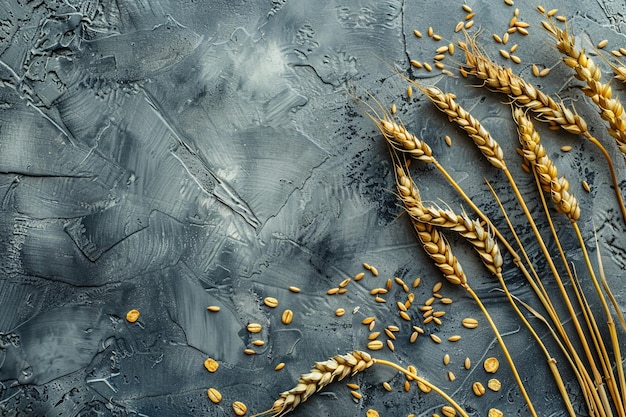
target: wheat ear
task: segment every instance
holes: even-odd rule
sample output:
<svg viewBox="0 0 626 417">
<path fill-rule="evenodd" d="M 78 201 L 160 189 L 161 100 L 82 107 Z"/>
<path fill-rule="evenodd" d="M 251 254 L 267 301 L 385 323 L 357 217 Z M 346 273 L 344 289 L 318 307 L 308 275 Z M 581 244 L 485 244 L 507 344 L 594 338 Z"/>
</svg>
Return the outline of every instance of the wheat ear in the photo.
<svg viewBox="0 0 626 417">
<path fill-rule="evenodd" d="M 368 94 L 375 102 L 378 110 L 368 103 L 355 98 L 356 102 L 361 108 L 370 120 L 372 120 L 383 136 L 391 147 L 399 151 L 409 154 L 412 158 L 428 163 L 435 162 L 430 146 L 406 129 L 406 128 L 401 122 L 397 122 L 375 97 L 370 94 Z M 365 107 L 361 106 L 362 102 Z"/>
<path fill-rule="evenodd" d="M 540 137 L 530 120 L 526 116 L 523 110 L 519 108 L 513 108 L 513 116 L 518 128 L 519 138 L 524 150 L 524 158 L 535 168 L 541 184 L 544 191 L 550 192 L 552 199 L 556 206 L 559 212 L 566 214 L 571 221 L 576 221 L 580 216 L 580 208 L 576 197 L 568 192 L 569 186 L 568 180 L 564 177 L 558 177 L 558 170 L 554 164 L 547 155 L 544 147 L 540 142 Z"/>
<path fill-rule="evenodd" d="M 587 86 L 582 88 L 583 92 L 592 99 L 595 104 L 599 107 L 601 116 L 609 125 L 608 132 L 614 137 L 621 152 L 626 159 L 626 115 L 619 99 L 613 97 L 610 85 L 602 82 L 600 69 L 591 58 L 586 55 L 584 49 L 575 47 L 575 37 L 570 34 L 568 30 L 562 30 L 551 19 L 542 22 L 544 27 L 556 40 L 557 49 L 566 56 L 563 60 L 565 64 L 575 71 L 577 79 L 586 83 Z"/>
<path fill-rule="evenodd" d="M 412 81 L 412 84 L 422 91 L 433 103 L 438 109 L 446 114 L 450 120 L 465 130 L 481 152 L 494 167 L 501 169 L 506 168 L 503 152 L 498 143 L 494 140 L 486 129 L 470 114 L 456 102 L 454 94 L 446 93 L 434 86 L 424 86 Z"/>
<path fill-rule="evenodd" d="M 372 358 L 370 353 L 358 350 L 342 355 L 337 355 L 325 361 L 315 362 L 314 366 L 307 374 L 301 374 L 295 387 L 282 393 L 270 409 L 250 416 L 255 417 L 269 414 L 273 417 L 282 416 L 293 410 L 311 396 L 335 380 L 339 381 L 349 375 L 353 376 L 358 373 L 363 371 L 375 364 L 389 366 L 405 374 L 409 378 L 423 384 L 439 394 L 455 408 L 462 417 L 468 417 L 465 411 L 450 397 L 437 387 L 426 380 L 394 363 L 386 360 Z"/>
</svg>

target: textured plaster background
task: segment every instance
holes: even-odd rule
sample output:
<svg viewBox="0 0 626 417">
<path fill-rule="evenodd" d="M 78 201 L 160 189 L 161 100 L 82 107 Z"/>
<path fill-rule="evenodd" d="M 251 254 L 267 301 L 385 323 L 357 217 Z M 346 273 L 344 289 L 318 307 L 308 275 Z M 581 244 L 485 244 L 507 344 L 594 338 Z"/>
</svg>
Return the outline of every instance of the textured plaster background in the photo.
<svg viewBox="0 0 626 417">
<path fill-rule="evenodd" d="M 454 299 L 440 325 L 424 325 L 427 334 L 463 335 L 461 342 L 434 344 L 426 335 L 409 344 L 410 325 L 399 318 L 394 304 L 406 296 L 397 285 L 387 296 L 387 304 L 376 304 L 368 292 L 396 275 L 410 283 L 420 275 L 423 284 L 415 290 L 416 304 L 424 302 L 441 276 L 424 255 L 396 201 L 388 153 L 379 133 L 356 105 L 350 91 L 361 97 L 370 92 L 388 107 L 394 101 L 405 124 L 431 144 L 436 156 L 504 231 L 506 226 L 482 179 L 492 180 L 535 258 L 539 255 L 504 180 L 416 90 L 411 101 L 405 97 L 406 83 L 388 66 L 457 94 L 459 101 L 489 128 L 507 152 L 507 158 L 523 189 L 534 196 L 531 182 L 519 170 L 515 129 L 503 97 L 470 86 L 473 81 L 410 69 L 409 59 L 430 60 L 439 44 L 461 38 L 452 29 L 465 15 L 459 2 L 372 0 L 329 1 L 59 0 L 3 0 L 0 5 L 0 414 L 5 416 L 231 416 L 230 402 L 243 400 L 251 411 L 263 411 L 317 361 L 366 346 L 368 332 L 360 320 L 374 314 L 380 323 L 400 326 L 395 352 L 381 351 L 377 356 L 416 366 L 419 373 L 451 394 L 471 415 L 484 416 L 494 406 L 510 417 L 527 411 L 489 328 L 475 306 L 462 291 L 444 282 L 443 294 Z M 622 306 L 626 305 L 622 271 L 626 263 L 624 231 L 601 153 L 579 138 L 543 129 L 545 144 L 582 203 L 583 231 L 591 248 L 593 223 L 597 226 L 608 277 Z M 344 383 L 334 384 L 299 407 L 293 416 L 363 416 L 370 406 L 385 416 L 430 415 L 445 403 L 433 394 L 402 391 L 402 377 L 376 366 L 352 379 L 362 387 L 363 400 L 354 401 Z M 564 416 L 563 407 L 539 351 L 489 276 L 462 242 L 451 238 L 471 282 L 496 319 L 542 416 Z M 520 18 L 532 24 L 529 37 L 513 36 L 523 63 L 514 70 L 577 108 L 612 154 L 623 185 L 624 163 L 594 108 L 585 100 L 544 30 L 534 4 L 519 1 Z M 591 54 L 597 41 L 608 38 L 612 49 L 624 45 L 625 1 L 568 2 L 561 12 L 570 18 L 572 31 Z M 501 62 L 490 33 L 504 33 L 514 9 L 498 1 L 470 0 L 486 51 Z M 458 212 L 462 202 L 432 168 L 417 163 L 411 168 L 426 201 L 445 201 Z M 477 399 L 471 392 L 471 383 L 488 379 L 480 364 L 485 356 L 500 357 L 502 390 Z M 328 297 L 325 291 L 361 271 L 363 261 L 376 265 L 381 275 L 350 284 L 346 295 Z M 565 246 L 578 271 L 584 271 L 580 252 L 565 219 L 556 217 Z M 507 256 L 506 280 L 517 296 L 532 302 L 532 293 Z M 254 357 L 242 353 L 254 338 L 244 329 L 248 322 L 262 323 L 264 345 Z M 554 67 L 548 78 L 534 79 L 529 69 L 532 62 Z M 446 40 L 415 39 L 413 28 L 425 32 L 430 25 Z M 218 387 L 225 400 L 217 406 L 205 397 L 207 387 Z M 473 332 L 460 327 L 462 317 L 477 316 L 482 325 Z M 210 355 L 221 364 L 217 373 L 208 373 L 201 364 Z M 294 322 L 287 327 L 279 321 L 283 308 L 294 310 Z M 131 325 L 123 317 L 132 307 L 141 311 L 140 321 Z M 281 305 L 272 311 L 261 303 L 265 296 L 277 297 Z M 559 361 L 564 364 L 544 327 L 537 326 Z M 574 384 L 567 383 L 577 407 L 582 407 Z M 476 364 L 469 372 L 461 367 L 466 355 Z M 584 178 L 593 189 L 589 195 L 579 185 Z M 557 152 L 566 143 L 575 147 L 569 154 Z M 208 304 L 222 307 L 218 314 L 207 313 Z M 441 363 L 446 352 L 453 358 L 448 368 Z M 381 382 L 390 381 L 394 392 L 383 391 Z M 333 315 L 338 307 L 347 309 L 344 318 Z M 442 141 L 445 134 L 452 136 L 451 149 Z M 290 285 L 301 287 L 300 295 L 287 291 Z M 451 383 L 445 375 L 449 369 L 458 377 Z M 272 370 L 279 361 L 287 364 L 281 372 Z M 530 197 L 530 207 L 539 208 L 537 198 Z M 420 314 L 414 310 L 414 324 L 420 324 Z M 563 1 L 543 6 L 564 7 Z M 548 276 L 545 286 L 556 290 Z"/>
</svg>

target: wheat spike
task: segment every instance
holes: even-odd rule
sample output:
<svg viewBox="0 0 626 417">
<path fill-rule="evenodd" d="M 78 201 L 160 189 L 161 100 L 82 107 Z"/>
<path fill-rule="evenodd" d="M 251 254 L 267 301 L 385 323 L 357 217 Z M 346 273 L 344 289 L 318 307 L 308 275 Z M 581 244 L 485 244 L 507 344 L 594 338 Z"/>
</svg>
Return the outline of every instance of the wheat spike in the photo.
<svg viewBox="0 0 626 417">
<path fill-rule="evenodd" d="M 361 107 L 364 111 L 368 118 L 372 120 L 384 137 L 389 145 L 395 149 L 409 154 L 412 158 L 429 163 L 435 161 L 430 146 L 410 132 L 406 128 L 402 123 L 397 122 L 392 116 L 380 103 L 377 99 L 370 95 L 375 102 L 379 110 L 378 111 L 368 103 L 363 102 L 366 108 Z M 357 104 L 362 102 L 357 99 Z"/>
<path fill-rule="evenodd" d="M 434 261 L 437 268 L 443 273 L 445 278 L 451 283 L 455 285 L 467 285 L 467 279 L 456 257 L 454 256 L 448 243 L 444 236 L 431 224 L 422 222 L 411 216 L 413 226 L 423 247 L 430 258 Z M 396 181 L 398 190 L 401 198 L 407 211 L 417 208 L 422 207 L 419 192 L 413 182 L 400 165 L 396 165 Z"/>
<path fill-rule="evenodd" d="M 301 403 L 307 400 L 310 396 L 319 391 L 335 380 L 341 380 L 349 375 L 354 375 L 372 366 L 375 362 L 369 354 L 362 351 L 356 350 L 344 355 L 337 355 L 328 360 L 320 362 L 315 362 L 314 367 L 309 372 L 300 376 L 295 387 L 282 393 L 269 410 L 256 414 L 252 417 L 268 414 L 274 416 L 283 415 L 293 410 Z"/>
<path fill-rule="evenodd" d="M 601 71 L 591 58 L 586 55 L 584 49 L 577 48 L 575 45 L 575 38 L 566 30 L 559 28 L 551 19 L 547 22 L 543 22 L 544 28 L 551 27 L 548 31 L 556 40 L 557 49 L 566 56 L 563 60 L 566 65 L 573 69 L 576 73 L 576 78 L 586 83 L 587 86 L 582 88 L 583 92 L 599 107 L 601 116 L 609 125 L 608 132 L 614 137 L 621 152 L 626 156 L 626 115 L 619 99 L 613 97 L 611 86 L 607 83 L 603 83 L 601 79 Z"/>
<path fill-rule="evenodd" d="M 438 88 L 433 86 L 422 86 L 413 82 L 435 105 L 441 111 L 448 115 L 449 120 L 455 123 L 468 133 L 470 137 L 479 149 L 492 165 L 497 168 L 502 169 L 506 167 L 502 150 L 498 144 L 491 136 L 487 130 L 477 120 L 455 101 L 455 96 L 450 93 L 445 93 Z"/>
<path fill-rule="evenodd" d="M 519 108 L 514 108 L 513 112 L 513 116 L 518 128 L 519 138 L 524 150 L 523 153 L 524 158 L 535 168 L 543 190 L 550 193 L 558 211 L 566 214 L 571 221 L 576 221 L 580 216 L 580 208 L 577 199 L 573 195 L 568 192 L 569 186 L 568 180 L 564 177 L 558 178 L 558 172 L 556 167 L 547 155 L 544 147 L 540 142 L 540 137 L 533 124 L 526 116 L 523 110 Z"/>
</svg>

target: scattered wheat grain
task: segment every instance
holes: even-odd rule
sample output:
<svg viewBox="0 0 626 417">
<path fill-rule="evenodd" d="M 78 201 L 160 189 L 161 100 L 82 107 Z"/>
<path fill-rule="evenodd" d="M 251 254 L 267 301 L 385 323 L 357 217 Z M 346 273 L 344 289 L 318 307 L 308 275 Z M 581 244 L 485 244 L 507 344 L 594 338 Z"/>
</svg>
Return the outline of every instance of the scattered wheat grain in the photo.
<svg viewBox="0 0 626 417">
<path fill-rule="evenodd" d="M 500 49 L 499 52 L 504 58 L 508 59 L 510 58 L 510 54 L 506 50 Z"/>
<path fill-rule="evenodd" d="M 261 332 L 262 328 L 262 325 L 257 323 L 249 323 L 247 326 L 247 330 L 251 333 L 257 333 Z"/>
<path fill-rule="evenodd" d="M 377 296 L 376 298 L 375 296 L 375 301 L 378 303 L 386 303 L 386 300 L 384 298 Z"/>
<path fill-rule="evenodd" d="M 396 114 L 397 110 L 396 104 L 395 103 L 393 104 L 392 105 L 390 110 L 391 114 Z"/>
<path fill-rule="evenodd" d="M 383 387 L 386 391 L 391 392 L 392 390 L 392 388 L 388 382 L 383 382 L 382 387 L 383 385 Z"/>
<path fill-rule="evenodd" d="M 371 266 L 370 270 L 372 274 L 372 275 L 377 276 L 378 276 L 379 273 L 376 267 L 372 266 Z"/>
<path fill-rule="evenodd" d="M 421 277 L 417 277 L 413 282 L 412 286 L 414 287 L 412 288 L 417 288 L 421 282 Z"/>
<path fill-rule="evenodd" d="M 539 69 L 537 65 L 536 64 L 532 64 L 532 72 L 535 77 L 539 77 Z"/>
<path fill-rule="evenodd" d="M 274 369 L 275 371 L 279 371 L 283 369 L 285 367 L 285 363 L 284 362 L 280 362 L 282 363 L 277 364 Z"/>
<path fill-rule="evenodd" d="M 443 316 L 447 313 L 444 311 L 435 311 L 433 314 L 434 317 L 438 317 L 438 318 Z"/>
<path fill-rule="evenodd" d="M 393 332 L 397 332 L 401 329 L 397 326 L 393 325 L 391 325 L 387 326 L 388 329 Z"/>
<path fill-rule="evenodd" d="M 346 386 L 351 389 L 356 390 L 360 389 L 359 385 L 354 383 L 347 383 Z"/>
<path fill-rule="evenodd" d="M 433 40 L 438 41 L 440 41 L 442 38 L 443 37 L 437 34 L 435 34 L 432 36 Z"/>
<path fill-rule="evenodd" d="M 499 362 L 497 358 L 493 357 L 490 357 L 484 360 L 483 366 L 486 372 L 490 373 L 494 373 L 498 370 L 499 366 Z"/>
<path fill-rule="evenodd" d="M 518 64 L 522 63 L 521 62 L 521 58 L 517 57 L 519 56 L 514 55 L 510 55 L 511 60 L 515 63 Z"/>
<path fill-rule="evenodd" d="M 390 339 L 395 340 L 396 338 L 394 334 L 387 328 L 385 328 L 384 331 L 385 333 Z"/>
<path fill-rule="evenodd" d="M 418 68 L 423 68 L 423 65 L 419 62 L 415 60 L 411 60 L 410 62 L 413 67 Z"/>
<path fill-rule="evenodd" d="M 375 328 L 376 322 L 377 321 L 373 321 L 369 324 L 368 328 L 370 332 Z"/>
<path fill-rule="evenodd" d="M 589 184 L 584 180 L 582 182 L 582 186 L 585 191 L 589 193 L 591 191 L 590 188 Z"/>
<path fill-rule="evenodd" d="M 546 15 L 548 16 L 546 17 L 551 17 L 555 15 L 557 12 L 558 14 L 558 9 L 552 9 L 548 11 Z"/>
<path fill-rule="evenodd" d="M 354 276 L 354 280 L 357 281 L 359 281 L 364 278 L 365 274 L 366 273 L 360 272 L 362 273 L 359 273 Z"/>
<path fill-rule="evenodd" d="M 254 355 L 257 353 L 252 349 L 246 348 L 248 349 L 244 349 L 244 353 L 247 355 Z"/>
<path fill-rule="evenodd" d="M 138 310 L 134 309 L 131 310 L 126 313 L 126 320 L 130 323 L 134 323 L 138 320 L 140 316 L 140 312 Z"/>
<path fill-rule="evenodd" d="M 475 13 L 473 12 L 471 13 L 470 13 L 465 16 L 465 20 L 468 21 L 466 20 L 471 20 L 475 15 Z"/>
<path fill-rule="evenodd" d="M 413 91 L 411 86 L 408 86 L 407 89 L 407 97 L 410 99 L 412 96 Z"/>
<path fill-rule="evenodd" d="M 335 315 L 338 317 L 342 317 L 345 313 L 345 309 L 343 308 L 339 308 L 335 310 Z"/>
<path fill-rule="evenodd" d="M 221 393 L 216 389 L 214 388 L 209 388 L 207 391 L 207 395 L 210 400 L 214 403 L 216 404 L 222 401 L 222 397 Z"/>
<path fill-rule="evenodd" d="M 257 340 L 253 340 L 252 343 L 255 346 L 264 346 L 265 344 L 266 343 L 262 340 L 256 339 Z"/>
<path fill-rule="evenodd" d="M 292 310 L 286 309 L 282 314 L 282 315 L 281 319 L 283 324 L 288 325 L 292 322 L 293 318 L 293 314 Z"/>
<path fill-rule="evenodd" d="M 623 54 L 618 50 L 611 50 L 610 53 L 614 56 L 618 58 L 623 56 Z"/>
<path fill-rule="evenodd" d="M 407 321 L 411 321 L 411 319 L 407 312 L 401 311 L 400 310 L 399 314 L 401 318 Z"/>
<path fill-rule="evenodd" d="M 337 292 L 337 294 L 341 295 L 347 293 L 347 288 L 339 288 Z"/>
<path fill-rule="evenodd" d="M 461 336 L 459 335 L 453 335 L 448 338 L 448 341 L 452 342 L 456 342 L 460 340 L 461 340 Z"/>
<path fill-rule="evenodd" d="M 456 411 L 453 407 L 449 406 L 446 405 L 441 408 L 441 412 L 444 417 L 455 417 L 456 415 Z"/>
<path fill-rule="evenodd" d="M 410 337 L 410 343 L 415 343 L 415 342 L 417 339 L 419 334 L 417 334 L 419 333 L 415 331 L 413 332 L 412 333 Z"/>
<path fill-rule="evenodd" d="M 514 44 L 509 50 L 509 51 L 511 54 L 515 52 L 518 48 L 518 44 Z"/>
<path fill-rule="evenodd" d="M 473 329 L 477 327 L 478 327 L 478 322 L 476 319 L 472 318 L 466 318 L 462 320 L 462 325 L 465 327 L 469 329 Z"/>
<path fill-rule="evenodd" d="M 454 55 L 455 51 L 455 47 L 453 43 L 449 43 L 448 48 L 448 52 L 450 55 Z"/>
<path fill-rule="evenodd" d="M 503 417 L 504 413 L 500 410 L 495 408 L 491 408 L 488 413 L 488 417 Z"/>
<path fill-rule="evenodd" d="M 448 371 L 447 374 L 448 380 L 452 382 L 452 380 L 453 382 L 456 378 L 455 374 L 452 371 Z"/>
<path fill-rule="evenodd" d="M 455 33 L 457 33 L 461 30 L 462 30 L 464 26 L 464 22 L 463 21 L 459 21 L 456 26 L 454 30 Z"/>
<path fill-rule="evenodd" d="M 442 325 L 442 320 L 439 318 L 433 316 L 433 322 L 438 325 Z"/>
<path fill-rule="evenodd" d="M 435 62 L 435 67 L 441 70 L 443 70 L 445 67 L 445 65 L 441 62 Z"/>
<path fill-rule="evenodd" d="M 204 361 L 204 365 L 207 370 L 212 373 L 217 371 L 219 367 L 219 363 L 214 359 L 209 357 Z"/>
<path fill-rule="evenodd" d="M 417 384 L 419 390 L 424 393 L 428 393 L 431 392 L 432 389 L 431 388 L 420 381 L 418 381 Z"/>
<path fill-rule="evenodd" d="M 374 340 L 369 342 L 368 341 L 367 348 L 374 351 L 381 350 L 383 347 L 384 346 L 382 341 L 378 340 Z"/>
<path fill-rule="evenodd" d="M 502 43 L 503 42 L 502 38 L 498 35 L 494 33 L 492 36 L 494 40 L 498 43 Z"/>
<path fill-rule="evenodd" d="M 386 339 L 386 343 L 389 349 L 393 352 L 395 351 L 395 347 L 392 341 L 393 340 L 388 339 L 387 341 Z"/>
<path fill-rule="evenodd" d="M 558 16 L 556 16 L 556 20 L 560 21 L 561 22 L 566 22 L 567 19 L 566 16 L 560 15 Z"/>
<path fill-rule="evenodd" d="M 219 312 L 221 307 L 217 306 L 211 305 L 213 306 L 208 306 L 207 309 L 208 311 L 213 312 Z"/>
<path fill-rule="evenodd" d="M 377 319 L 373 316 L 369 316 L 371 317 L 367 317 L 361 321 L 363 325 L 368 325 Z"/>
<path fill-rule="evenodd" d="M 443 358 L 443 363 L 446 367 L 450 362 L 450 356 L 449 354 L 445 354 Z"/>
<path fill-rule="evenodd" d="M 278 306 L 278 301 L 276 298 L 270 297 L 266 297 L 264 300 L 264 304 L 269 307 L 272 308 L 274 308 Z"/>
<path fill-rule="evenodd" d="M 626 48 L 621 47 L 620 46 L 619 51 L 622 55 L 626 55 Z"/>
<path fill-rule="evenodd" d="M 246 414 L 247 410 L 247 406 L 243 403 L 239 401 L 234 401 L 231 406 L 233 411 L 237 416 L 242 416 Z"/>
<path fill-rule="evenodd" d="M 568 152 L 572 150 L 572 146 L 568 145 L 565 145 L 561 146 L 560 150 L 563 152 Z"/>
<path fill-rule="evenodd" d="M 366 412 L 366 417 L 380 417 L 378 412 L 376 410 L 372 409 L 368 409 Z"/>
<path fill-rule="evenodd" d="M 504 3 L 509 6 L 513 6 L 514 5 L 514 1 L 512 0 L 504 0 Z"/>
<path fill-rule="evenodd" d="M 608 39 L 605 39 L 603 40 L 597 44 L 597 48 L 600 49 L 601 49 L 605 48 L 608 44 Z"/>
<path fill-rule="evenodd" d="M 539 72 L 539 76 L 542 77 L 543 77 L 547 76 L 550 72 L 551 69 L 549 68 L 545 68 Z"/>
<path fill-rule="evenodd" d="M 450 298 L 444 297 L 445 298 L 441 298 L 440 302 L 444 304 L 452 304 L 453 302 L 454 301 Z"/>
<path fill-rule="evenodd" d="M 434 334 L 430 334 L 430 338 L 436 343 L 441 343 L 441 341 L 440 337 Z"/>
<path fill-rule="evenodd" d="M 495 392 L 498 392 L 501 388 L 501 383 L 498 379 L 494 378 L 491 379 L 490 378 L 487 385 L 489 389 Z"/>
<path fill-rule="evenodd" d="M 416 29 L 414 29 L 413 32 L 416 37 L 421 38 L 422 38 L 422 33 Z"/>
<path fill-rule="evenodd" d="M 466 357 L 464 361 L 464 367 L 467 371 L 468 370 L 471 368 L 471 359 L 468 357 Z"/>
<path fill-rule="evenodd" d="M 472 8 L 468 5 L 463 3 L 462 8 L 466 13 L 471 13 L 473 12 Z"/>
<path fill-rule="evenodd" d="M 377 331 L 375 332 L 373 332 L 368 335 L 368 340 L 373 340 L 377 339 L 381 332 Z"/>
<path fill-rule="evenodd" d="M 340 288 L 332 288 L 327 291 L 328 296 L 329 295 L 334 295 L 338 293 L 339 289 Z"/>
<path fill-rule="evenodd" d="M 507 32 L 503 35 L 502 39 L 502 43 L 506 45 L 508 43 L 509 37 L 509 33 Z"/>
<path fill-rule="evenodd" d="M 468 21 L 465 25 L 465 29 L 468 30 L 474 25 L 474 20 L 472 20 Z"/>
<path fill-rule="evenodd" d="M 479 397 L 484 395 L 486 390 L 483 384 L 482 383 L 477 381 L 478 382 L 474 382 L 472 386 L 472 391 L 473 391 L 475 395 Z"/>
</svg>

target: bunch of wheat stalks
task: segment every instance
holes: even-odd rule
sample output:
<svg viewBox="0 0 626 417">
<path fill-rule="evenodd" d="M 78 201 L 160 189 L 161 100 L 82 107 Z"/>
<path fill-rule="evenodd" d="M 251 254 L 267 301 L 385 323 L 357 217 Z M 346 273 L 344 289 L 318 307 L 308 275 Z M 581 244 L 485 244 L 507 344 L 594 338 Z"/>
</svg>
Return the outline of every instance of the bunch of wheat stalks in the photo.
<svg viewBox="0 0 626 417">
<path fill-rule="evenodd" d="M 393 163 L 398 197 L 423 248 L 449 282 L 464 289 L 476 302 L 485 315 L 508 362 L 531 415 L 538 415 L 503 339 L 485 307 L 472 288 L 444 234 L 457 233 L 474 248 L 485 267 L 498 281 L 511 306 L 543 352 L 569 417 L 577 416 L 561 376 L 564 369 L 574 374 L 589 415 L 601 417 L 626 416 L 626 384 L 616 320 L 626 329 L 626 324 L 604 276 L 600 249 L 596 243 L 597 259 L 594 266 L 578 224 L 582 211 L 575 196 L 570 192 L 568 179 L 558 174 L 557 166 L 549 157 L 533 124 L 533 119 L 582 136 L 600 149 L 606 158 L 615 187 L 617 201 L 626 222 L 626 211 L 608 152 L 590 132 L 586 122 L 574 110 L 557 101 L 517 75 L 509 68 L 498 65 L 488 58 L 475 38 L 466 34 L 464 42 L 457 42 L 465 57 L 458 69 L 462 76 L 481 80 L 484 88 L 507 95 L 519 136 L 521 162 L 525 171 L 534 176 L 537 188 L 536 196 L 523 196 L 507 166 L 501 147 L 484 126 L 458 103 L 453 94 L 407 79 L 456 125 L 464 130 L 490 164 L 503 172 L 532 231 L 558 289 L 559 294 L 550 294 L 544 286 L 527 254 L 495 191 L 490 187 L 510 230 L 508 239 L 478 207 L 437 160 L 428 144 L 409 131 L 377 102 L 376 107 L 363 102 L 362 107 L 379 129 L 388 144 Z M 566 65 L 574 70 L 574 76 L 586 84 L 582 89 L 607 123 L 608 131 L 626 158 L 626 115 L 618 98 L 614 97 L 608 83 L 603 81 L 601 71 L 577 44 L 569 31 L 561 28 L 543 8 L 537 7 L 545 19 L 542 23 L 548 34 L 554 39 Z M 465 416 L 465 410 L 441 390 L 408 370 L 390 362 L 373 358 L 366 352 L 355 351 L 317 364 L 310 372 L 302 375 L 294 388 L 283 393 L 270 409 L 260 414 L 283 415 L 333 381 L 364 370 L 375 364 L 391 366 L 443 396 L 460 415 Z M 470 213 L 456 213 L 449 208 L 429 206 L 422 199 L 408 169 L 410 159 L 433 165 L 459 194 L 471 209 Z M 571 268 L 551 218 L 552 210 L 568 217 L 587 267 L 580 277 Z M 530 302 L 519 299 L 509 291 L 502 275 L 503 259 L 509 255 L 532 289 L 542 311 L 532 307 Z M 526 203 L 526 199 L 539 197 L 559 254 L 550 253 Z M 537 322 L 546 327 L 566 360 L 558 364 L 535 328 Z M 585 293 L 578 280 L 590 280 L 594 291 Z M 626 68 L 612 64 L 618 79 L 623 81 Z M 562 323 L 571 321 L 575 332 L 568 332 Z M 590 307 L 590 299 L 601 305 L 599 311 Z M 527 318 L 528 314 L 534 318 L 534 326 Z M 545 194 L 552 200 L 552 209 Z"/>
</svg>

